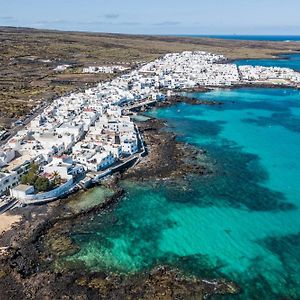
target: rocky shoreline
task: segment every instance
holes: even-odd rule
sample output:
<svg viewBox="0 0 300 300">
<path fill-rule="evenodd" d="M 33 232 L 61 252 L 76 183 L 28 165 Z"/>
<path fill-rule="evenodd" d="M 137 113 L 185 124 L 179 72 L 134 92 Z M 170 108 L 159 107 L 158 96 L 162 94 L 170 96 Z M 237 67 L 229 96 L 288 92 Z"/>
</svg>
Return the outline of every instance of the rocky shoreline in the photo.
<svg viewBox="0 0 300 300">
<path fill-rule="evenodd" d="M 159 102 L 157 105 L 157 107 L 165 107 L 176 104 L 181 103 L 185 103 L 191 105 L 201 105 L 216 106 L 220 106 L 224 104 L 223 102 L 219 101 L 211 100 L 201 99 L 190 97 L 184 96 L 179 94 L 175 94 L 163 102 Z"/>
<path fill-rule="evenodd" d="M 218 294 L 235 294 L 239 292 L 239 287 L 234 283 L 225 279 L 205 280 L 185 275 L 179 270 L 165 266 L 157 266 L 151 271 L 130 275 L 111 273 L 88 273 L 83 268 L 79 271 L 67 269 L 55 271 L 51 265 L 58 257 L 78 251 L 77 247 L 72 242 L 69 236 L 70 230 L 74 225 L 97 213 L 112 210 L 124 192 L 119 185 L 119 180 L 126 179 L 141 181 L 149 179 L 173 179 L 185 177 L 189 174 L 208 175 L 214 171 L 205 162 L 205 150 L 200 150 L 184 144 L 177 141 L 174 134 L 165 130 L 165 123 L 156 119 L 151 119 L 145 122 L 139 122 L 138 125 L 145 141 L 149 154 L 137 165 L 122 174 L 116 174 L 104 184 L 114 190 L 114 195 L 108 198 L 102 203 L 79 213 L 72 212 L 67 205 L 68 199 L 53 203 L 49 206 L 22 208 L 25 212 L 22 223 L 17 228 L 0 236 L 0 242 L 10 245 L 6 252 L 0 256 L 0 290 L 2 299 L 126 299 L 205 299 L 210 296 Z M 190 104 L 209 104 L 192 98 L 176 96 L 163 105 L 169 105 L 180 102 L 186 102 Z M 222 105 L 220 102 L 212 105 Z"/>
<path fill-rule="evenodd" d="M 123 174 L 122 178 L 138 181 L 142 181 L 152 179 L 173 179 L 183 177 L 189 174 L 207 175 L 212 173 L 212 171 L 208 165 L 201 163 L 205 156 L 206 151 L 197 149 L 197 148 L 176 141 L 176 135 L 170 132 L 162 130 L 166 125 L 161 121 L 156 119 L 151 119 L 147 121 L 139 123 L 139 127 L 145 143 L 150 150 L 147 156 L 137 165 Z"/>
<path fill-rule="evenodd" d="M 248 82 L 250 83 L 234 84 L 236 85 L 226 86 L 201 86 L 190 88 L 181 89 L 176 92 L 179 93 L 198 93 L 205 92 L 216 89 L 225 89 L 232 90 L 230 89 L 250 88 L 270 88 L 272 89 L 277 88 L 296 89 L 300 89 L 300 86 L 298 86 L 291 84 L 276 84 L 268 83 L 260 82 L 262 83 L 254 82 Z"/>
</svg>

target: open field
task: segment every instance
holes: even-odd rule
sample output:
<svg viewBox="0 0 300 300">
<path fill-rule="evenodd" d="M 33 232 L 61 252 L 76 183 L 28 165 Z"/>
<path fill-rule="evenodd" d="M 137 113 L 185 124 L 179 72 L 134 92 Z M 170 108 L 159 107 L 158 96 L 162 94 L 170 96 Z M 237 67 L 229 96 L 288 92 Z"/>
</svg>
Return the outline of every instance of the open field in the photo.
<svg viewBox="0 0 300 300">
<path fill-rule="evenodd" d="M 281 53 L 293 51 L 300 51 L 300 43 L 248 41 L 237 41 L 201 38 L 167 37 L 86 33 L 80 32 L 66 32 L 20 28 L 0 27 L 0 124 L 7 126 L 12 122 L 23 117 L 41 102 L 50 101 L 54 98 L 65 93 L 83 88 L 101 81 L 111 79 L 116 74 L 81 74 L 82 66 L 119 64 L 133 68 L 138 64 L 152 60 L 168 52 L 177 52 L 187 50 L 202 50 L 226 55 L 229 59 L 244 58 L 265 58 Z M 63 64 L 68 64 L 73 67 L 63 72 L 54 72 L 53 68 Z"/>
</svg>

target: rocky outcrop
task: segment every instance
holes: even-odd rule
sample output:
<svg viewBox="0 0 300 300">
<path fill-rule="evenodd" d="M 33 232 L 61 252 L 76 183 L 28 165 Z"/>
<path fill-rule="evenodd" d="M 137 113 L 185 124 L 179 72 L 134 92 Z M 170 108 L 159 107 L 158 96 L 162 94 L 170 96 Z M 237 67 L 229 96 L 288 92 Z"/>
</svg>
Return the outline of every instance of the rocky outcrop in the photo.
<svg viewBox="0 0 300 300">
<path fill-rule="evenodd" d="M 144 141 L 147 145 L 148 155 L 134 168 L 128 170 L 123 177 L 138 180 L 146 180 L 150 178 L 173 178 L 185 176 L 192 173 L 193 174 L 206 175 L 211 173 L 212 171 L 208 166 L 208 164 L 204 164 L 203 161 L 205 154 L 205 150 L 198 149 L 177 141 L 175 134 L 161 130 L 164 126 L 163 122 L 156 119 L 152 119 L 145 122 L 142 122 L 138 125 L 143 136 Z"/>
<path fill-rule="evenodd" d="M 96 274 L 92 277 L 85 278 L 83 277 L 77 280 L 77 283 L 82 286 L 87 286 L 90 288 L 97 289 L 100 295 L 105 299 L 167 299 L 205 299 L 210 296 L 219 294 L 223 295 L 228 294 L 235 294 L 239 291 L 239 287 L 234 283 L 225 279 L 219 280 L 212 280 L 210 281 L 198 279 L 196 277 L 186 276 L 178 270 L 170 268 L 166 266 L 160 266 L 153 269 L 152 271 L 126 277 L 123 275 L 112 274 L 108 277 L 103 275 L 97 276 Z"/>
</svg>

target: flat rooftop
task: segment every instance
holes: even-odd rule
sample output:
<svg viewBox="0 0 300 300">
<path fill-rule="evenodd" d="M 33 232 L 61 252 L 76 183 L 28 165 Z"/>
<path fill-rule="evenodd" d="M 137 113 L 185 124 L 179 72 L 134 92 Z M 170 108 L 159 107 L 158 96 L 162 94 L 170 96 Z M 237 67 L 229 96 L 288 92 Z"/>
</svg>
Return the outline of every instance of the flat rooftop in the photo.
<svg viewBox="0 0 300 300">
<path fill-rule="evenodd" d="M 11 171 L 17 167 L 23 164 L 27 161 L 31 161 L 34 157 L 30 155 L 26 154 L 27 155 L 24 155 L 20 157 L 15 159 L 9 163 L 7 167 L 5 167 L 5 170 L 10 171 Z"/>
<path fill-rule="evenodd" d="M 21 184 L 16 186 L 13 188 L 13 190 L 25 192 L 29 190 L 30 189 L 32 189 L 32 186 L 28 185 Z"/>
</svg>

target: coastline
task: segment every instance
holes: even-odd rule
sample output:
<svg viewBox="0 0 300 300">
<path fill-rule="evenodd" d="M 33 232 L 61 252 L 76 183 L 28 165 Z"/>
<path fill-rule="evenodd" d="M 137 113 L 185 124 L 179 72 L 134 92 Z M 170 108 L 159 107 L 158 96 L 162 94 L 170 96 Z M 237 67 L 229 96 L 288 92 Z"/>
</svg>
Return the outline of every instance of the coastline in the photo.
<svg viewBox="0 0 300 300">
<path fill-rule="evenodd" d="M 116 282 L 124 282 L 124 286 L 132 286 L 134 283 L 137 290 L 141 291 L 149 278 L 149 273 L 154 274 L 157 290 L 152 291 L 157 295 L 161 281 L 165 280 L 180 293 L 190 293 L 186 290 L 185 285 L 193 285 L 191 291 L 198 296 L 201 290 L 204 296 L 221 293 L 237 294 L 240 289 L 235 283 L 222 278 L 214 280 L 214 292 L 211 291 L 211 284 L 205 286 L 205 279 L 199 279 L 191 278 L 167 266 L 157 266 L 151 271 L 145 271 L 134 275 L 126 276 L 115 273 L 92 273 L 67 269 L 51 274 L 52 264 L 58 256 L 75 253 L 79 249 L 72 243 L 69 237 L 69 231 L 75 224 L 84 222 L 95 214 L 113 210 L 124 194 L 124 190 L 119 185 L 120 180 L 144 181 L 149 179 L 154 180 L 170 180 L 186 176 L 187 174 L 194 173 L 205 176 L 210 176 L 214 170 L 207 165 L 197 165 L 197 156 L 206 157 L 206 150 L 196 150 L 191 146 L 186 146 L 176 140 L 176 135 L 169 131 L 164 122 L 151 117 L 148 121 L 138 123 L 149 153 L 147 157 L 138 164 L 121 174 L 116 172 L 104 185 L 114 190 L 114 194 L 106 198 L 104 202 L 100 204 L 77 213 L 68 209 L 67 204 L 74 196 L 52 203 L 47 207 L 27 207 L 23 217 L 13 229 L 7 231 L 0 236 L 0 242 L 5 241 L 10 246 L 6 253 L 0 257 L 0 268 L 5 275 L 0 276 L 0 290 L 8 289 L 10 285 L 18 286 L 21 294 L 10 294 L 9 299 L 19 299 L 20 295 L 26 299 L 26 294 L 42 295 L 39 293 L 48 293 L 54 297 L 68 294 L 66 285 L 71 283 L 76 295 L 89 294 L 91 299 L 99 297 L 99 291 L 103 297 L 108 299 L 112 297 L 112 292 L 104 289 L 108 283 L 116 288 Z M 202 100 L 176 95 L 163 102 L 157 102 L 154 107 L 166 107 L 183 102 L 192 105 L 222 105 L 222 102 Z M 60 244 L 46 250 L 45 243 L 50 238 L 58 240 Z M 38 289 L 35 282 L 47 279 L 50 286 Z M 172 284 L 174 273 L 185 284 L 180 287 Z M 126 293 L 118 296 L 133 296 L 133 292 L 126 290 Z M 187 157 L 192 158 L 187 165 L 184 159 Z M 51 290 L 48 289 L 57 285 L 57 289 Z M 142 292 L 138 293 L 141 298 L 145 296 Z M 196 92 L 208 90 L 202 88 Z M 62 279 L 66 284 L 59 283 Z M 186 151 L 186 156 L 181 155 Z M 149 165 L 149 160 L 154 163 Z M 163 144 L 166 147 L 158 147 Z M 240 86 L 232 88 L 243 88 Z M 161 163 L 165 160 L 165 165 Z"/>
<path fill-rule="evenodd" d="M 279 88 L 290 89 L 294 89 L 298 90 L 300 89 L 300 85 L 298 86 L 286 84 L 282 84 L 262 83 L 245 83 L 241 84 L 237 84 L 229 86 L 201 86 L 193 88 L 185 89 L 181 89 L 174 92 L 179 93 L 184 93 L 184 92 L 188 93 L 192 93 L 196 92 L 199 93 L 208 91 L 216 89 L 220 89 L 224 90 L 225 89 L 230 90 L 246 88 L 265 88 L 274 89 Z"/>
<path fill-rule="evenodd" d="M 242 60 L 265 60 L 265 59 L 277 61 L 275 60 L 279 59 L 283 59 L 290 60 L 290 58 L 284 57 L 284 56 L 296 54 L 300 54 L 300 50 L 296 50 L 297 49 L 287 52 L 269 53 L 271 55 L 268 57 L 252 57 L 250 56 L 246 58 L 244 57 L 238 57 L 233 59 L 229 59 L 228 62 L 230 63 L 234 63 L 235 61 Z"/>
<path fill-rule="evenodd" d="M 205 156 L 205 150 L 196 150 L 192 146 L 188 146 L 176 141 L 176 135 L 165 130 L 166 124 L 156 119 L 152 119 L 138 124 L 145 140 L 148 151 L 148 157 L 132 168 L 121 174 L 117 173 L 102 184 L 114 190 L 112 197 L 107 197 L 103 203 L 78 213 L 72 212 L 67 206 L 68 198 L 52 204 L 48 208 L 42 207 L 32 207 L 28 208 L 30 216 L 35 215 L 35 221 L 29 223 L 26 219 L 19 222 L 18 229 L 9 231 L 0 237 L 0 242 L 4 240 L 11 245 L 6 254 L 0 259 L 0 267 L 5 274 L 3 281 L 0 275 L 0 286 L 1 290 L 7 289 L 9 284 L 19 285 L 21 295 L 31 295 L 40 296 L 44 293 L 48 293 L 54 297 L 68 295 L 67 282 L 72 281 L 73 295 L 89 294 L 92 300 L 100 295 L 106 299 L 110 299 L 117 291 L 104 289 L 107 283 L 116 288 L 116 283 L 122 281 L 125 286 L 134 286 L 136 291 L 126 289 L 117 296 L 122 297 L 126 295 L 134 298 L 135 292 L 140 297 L 155 297 L 170 292 L 174 294 L 189 296 L 196 295 L 201 299 L 216 294 L 236 294 L 240 288 L 234 283 L 225 279 L 217 279 L 209 282 L 204 279 L 199 279 L 182 274 L 180 270 L 175 270 L 166 266 L 156 266 L 154 270 L 128 276 L 109 273 L 93 274 L 66 269 L 61 272 L 51 274 L 52 264 L 59 256 L 78 251 L 69 238 L 69 231 L 75 223 L 80 223 L 98 213 L 113 209 L 123 195 L 124 191 L 119 185 L 119 180 L 128 179 L 136 181 L 150 179 L 170 180 L 185 176 L 192 173 L 202 175 L 210 175 L 213 171 L 206 165 L 197 164 L 197 158 Z M 41 279 L 48 280 L 49 285 L 38 289 L 37 284 Z M 47 240 L 60 240 L 59 244 L 55 243 L 54 248 L 48 247 Z M 151 291 L 145 291 L 145 284 L 148 285 L 149 279 L 154 287 Z M 168 103 L 163 105 L 172 105 L 181 101 L 176 97 Z M 189 102 L 199 105 L 208 103 L 194 102 L 192 98 Z M 10 299 L 17 299 L 17 295 L 10 295 Z M 182 97 L 181 102 L 188 101 L 186 97 Z M 174 282 L 175 276 L 180 281 Z M 149 165 L 149 158 L 153 163 Z M 166 284 L 165 289 L 161 287 Z M 57 286 L 58 281 L 62 282 Z M 49 291 L 50 287 L 54 290 Z M 187 162 L 186 158 L 190 158 Z"/>
<path fill-rule="evenodd" d="M 5 275 L 0 276 L 0 287 L 2 291 L 12 284 L 18 285 L 23 297 L 27 294 L 49 293 L 54 297 L 68 293 L 66 285 L 60 284 L 59 290 L 49 291 L 49 287 L 45 287 L 39 291 L 35 282 L 38 276 L 49 281 L 49 286 L 53 288 L 61 278 L 67 283 L 71 279 L 75 293 L 79 295 L 88 293 L 92 285 L 91 299 L 96 298 L 100 290 L 102 296 L 109 298 L 113 295 L 103 288 L 103 278 L 113 286 L 119 281 L 124 281 L 129 285 L 136 284 L 137 289 L 141 288 L 149 278 L 149 271 L 145 271 L 141 274 L 130 276 L 123 277 L 123 275 L 110 273 L 92 274 L 88 272 L 79 273 L 75 270 L 65 270 L 61 272 L 50 274 L 51 266 L 57 257 L 78 251 L 77 247 L 73 245 L 68 235 L 71 228 L 78 222 L 83 222 L 87 218 L 91 218 L 94 214 L 112 210 L 124 194 L 124 190 L 120 188 L 119 181 L 127 179 L 137 181 L 142 181 L 150 179 L 159 180 L 171 180 L 193 174 L 208 176 L 213 173 L 213 169 L 206 165 L 197 164 L 197 158 L 206 156 L 206 150 L 197 150 L 191 146 L 182 144 L 176 140 L 176 135 L 168 130 L 165 123 L 155 118 L 151 118 L 146 122 L 137 122 L 146 144 L 146 148 L 149 153 L 141 162 L 121 174 L 116 172 L 104 185 L 112 189 L 115 194 L 106 198 L 104 202 L 80 212 L 76 213 L 67 208 L 66 202 L 75 195 L 51 204 L 47 207 L 28 207 L 22 218 L 16 223 L 15 227 L 0 235 L 0 243 L 10 246 L 0 258 L 0 268 Z M 172 282 L 174 274 L 189 286 L 193 282 L 193 292 L 206 297 L 212 294 L 225 293 L 235 294 L 239 292 L 239 288 L 235 283 L 222 279 L 214 279 L 214 293 L 211 289 L 211 284 L 203 285 L 204 279 L 189 278 L 184 274 L 167 266 L 157 266 L 151 271 L 154 275 L 156 283 L 160 283 L 163 279 Z M 193 105 L 222 105 L 222 102 L 201 100 L 176 94 L 163 102 L 157 102 L 153 107 L 165 107 L 184 102 Z M 45 248 L 45 243 L 51 237 L 58 240 L 62 243 L 49 250 Z M 177 92 L 205 92 L 211 88 L 199 87 L 195 89 L 183 90 Z M 249 86 L 243 86 L 225 87 L 231 89 L 249 87 L 263 87 L 274 88 L 274 85 L 253 85 Z M 189 293 L 184 286 L 179 287 L 174 285 L 175 289 L 179 289 L 180 293 Z M 10 299 L 17 299 L 21 295 L 17 293 L 9 296 Z M 184 160 L 188 157 L 191 158 L 188 163 Z M 98 282 L 94 285 L 87 282 Z M 143 293 L 138 295 L 143 298 Z"/>
<path fill-rule="evenodd" d="M 205 150 L 200 150 L 188 145 L 176 141 L 176 135 L 170 132 L 162 130 L 166 128 L 164 123 L 154 118 L 153 118 L 145 122 L 140 123 L 139 126 L 144 138 L 146 145 L 150 148 L 149 153 L 140 163 L 133 168 L 129 169 L 122 175 L 122 179 L 128 179 L 138 181 L 142 181 L 152 179 L 172 179 L 187 176 L 188 174 L 209 175 L 212 171 L 207 166 L 197 163 L 197 158 L 205 156 Z"/>
</svg>

